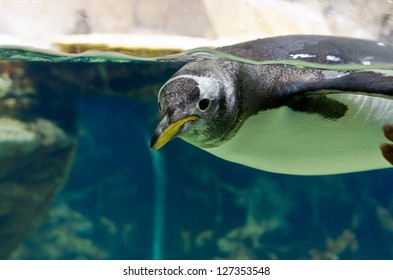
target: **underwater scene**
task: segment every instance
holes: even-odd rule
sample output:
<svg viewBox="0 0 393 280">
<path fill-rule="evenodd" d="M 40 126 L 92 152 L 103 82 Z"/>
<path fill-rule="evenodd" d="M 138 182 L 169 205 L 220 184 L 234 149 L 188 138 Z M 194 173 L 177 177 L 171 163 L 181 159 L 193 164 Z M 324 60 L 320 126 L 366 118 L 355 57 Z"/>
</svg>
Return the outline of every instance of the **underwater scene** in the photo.
<svg viewBox="0 0 393 280">
<path fill-rule="evenodd" d="M 287 175 L 264 171 L 224 160 L 176 138 L 157 151 L 151 151 L 151 138 L 160 120 L 157 97 L 161 87 L 187 62 L 220 59 L 249 63 L 281 64 L 285 67 L 343 69 L 368 69 L 369 63 L 345 65 L 317 65 L 299 60 L 289 61 L 251 61 L 204 48 L 153 59 L 142 59 L 119 53 L 103 52 L 90 52 L 80 55 L 74 55 L 17 47 L 3 47 L 0 51 L 0 206 L 0 259 L 259 259 L 393 259 L 393 172 L 390 168 L 342 174 L 311 176 Z M 391 64 L 373 66 L 381 71 L 391 70 Z"/>
</svg>

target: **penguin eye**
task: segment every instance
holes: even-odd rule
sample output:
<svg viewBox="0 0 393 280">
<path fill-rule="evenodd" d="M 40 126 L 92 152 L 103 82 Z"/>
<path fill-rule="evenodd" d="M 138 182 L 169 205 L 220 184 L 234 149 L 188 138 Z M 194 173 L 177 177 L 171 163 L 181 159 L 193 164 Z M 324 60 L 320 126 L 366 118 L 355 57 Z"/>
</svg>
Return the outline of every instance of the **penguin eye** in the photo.
<svg viewBox="0 0 393 280">
<path fill-rule="evenodd" d="M 199 109 L 202 111 L 208 110 L 206 109 L 209 107 L 211 100 L 207 98 L 203 98 L 205 99 L 201 99 L 198 104 Z"/>
</svg>

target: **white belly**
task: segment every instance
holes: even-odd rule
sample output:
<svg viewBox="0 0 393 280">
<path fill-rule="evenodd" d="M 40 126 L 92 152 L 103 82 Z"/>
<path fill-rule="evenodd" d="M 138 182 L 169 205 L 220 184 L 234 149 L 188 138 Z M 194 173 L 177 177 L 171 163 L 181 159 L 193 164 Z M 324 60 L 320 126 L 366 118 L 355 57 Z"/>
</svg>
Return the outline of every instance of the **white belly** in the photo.
<svg viewBox="0 0 393 280">
<path fill-rule="evenodd" d="M 294 111 L 287 107 L 261 112 L 257 115 L 250 117 L 243 125 L 234 137 L 218 147 L 205 150 L 221 158 L 255 168 L 278 173 L 305 175 L 314 175 L 344 173 L 385 168 L 391 166 L 383 157 L 379 147 L 383 142 L 387 142 L 383 134 L 382 125 L 393 122 L 393 100 L 356 95 L 347 95 L 340 94 L 328 96 L 349 106 L 345 116 L 337 120 L 324 119 L 321 115 Z"/>
</svg>

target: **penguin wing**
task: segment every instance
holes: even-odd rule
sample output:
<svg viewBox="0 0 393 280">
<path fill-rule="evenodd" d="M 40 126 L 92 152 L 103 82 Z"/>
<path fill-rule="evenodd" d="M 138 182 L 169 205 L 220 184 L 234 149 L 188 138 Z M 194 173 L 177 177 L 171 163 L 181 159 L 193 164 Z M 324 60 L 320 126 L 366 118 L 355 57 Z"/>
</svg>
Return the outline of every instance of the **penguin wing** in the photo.
<svg viewBox="0 0 393 280">
<path fill-rule="evenodd" d="M 338 119 L 344 116 L 348 108 L 346 105 L 334 99 L 329 98 L 328 95 L 335 94 L 350 94 L 363 95 L 393 99 L 393 72 L 389 71 L 384 72 L 362 71 L 357 72 L 353 72 L 337 78 L 329 79 L 318 81 L 296 81 L 288 83 L 278 90 L 278 94 L 283 98 L 285 104 L 292 109 L 296 111 L 311 113 L 316 113 L 328 119 Z"/>
<path fill-rule="evenodd" d="M 357 72 L 353 72 L 337 78 L 329 79 L 318 81 L 296 81 L 288 83 L 277 92 L 283 97 L 288 97 L 299 96 L 299 94 L 312 95 L 343 93 L 343 92 L 348 93 L 382 97 L 384 98 L 393 99 L 393 71 L 361 71 Z"/>
</svg>

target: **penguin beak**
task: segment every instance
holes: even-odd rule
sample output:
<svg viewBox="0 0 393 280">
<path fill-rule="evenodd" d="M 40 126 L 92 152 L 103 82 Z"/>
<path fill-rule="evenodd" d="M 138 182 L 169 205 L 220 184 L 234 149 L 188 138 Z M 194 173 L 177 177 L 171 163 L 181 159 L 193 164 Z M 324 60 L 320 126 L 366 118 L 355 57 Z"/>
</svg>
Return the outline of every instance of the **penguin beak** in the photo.
<svg viewBox="0 0 393 280">
<path fill-rule="evenodd" d="M 164 146 L 168 142 L 177 135 L 179 131 L 183 126 L 186 123 L 190 121 L 194 121 L 200 119 L 196 116 L 189 116 L 169 124 L 169 119 L 167 115 L 165 114 L 159 123 L 155 131 L 154 132 L 152 137 L 150 146 L 151 150 L 157 150 Z"/>
</svg>

